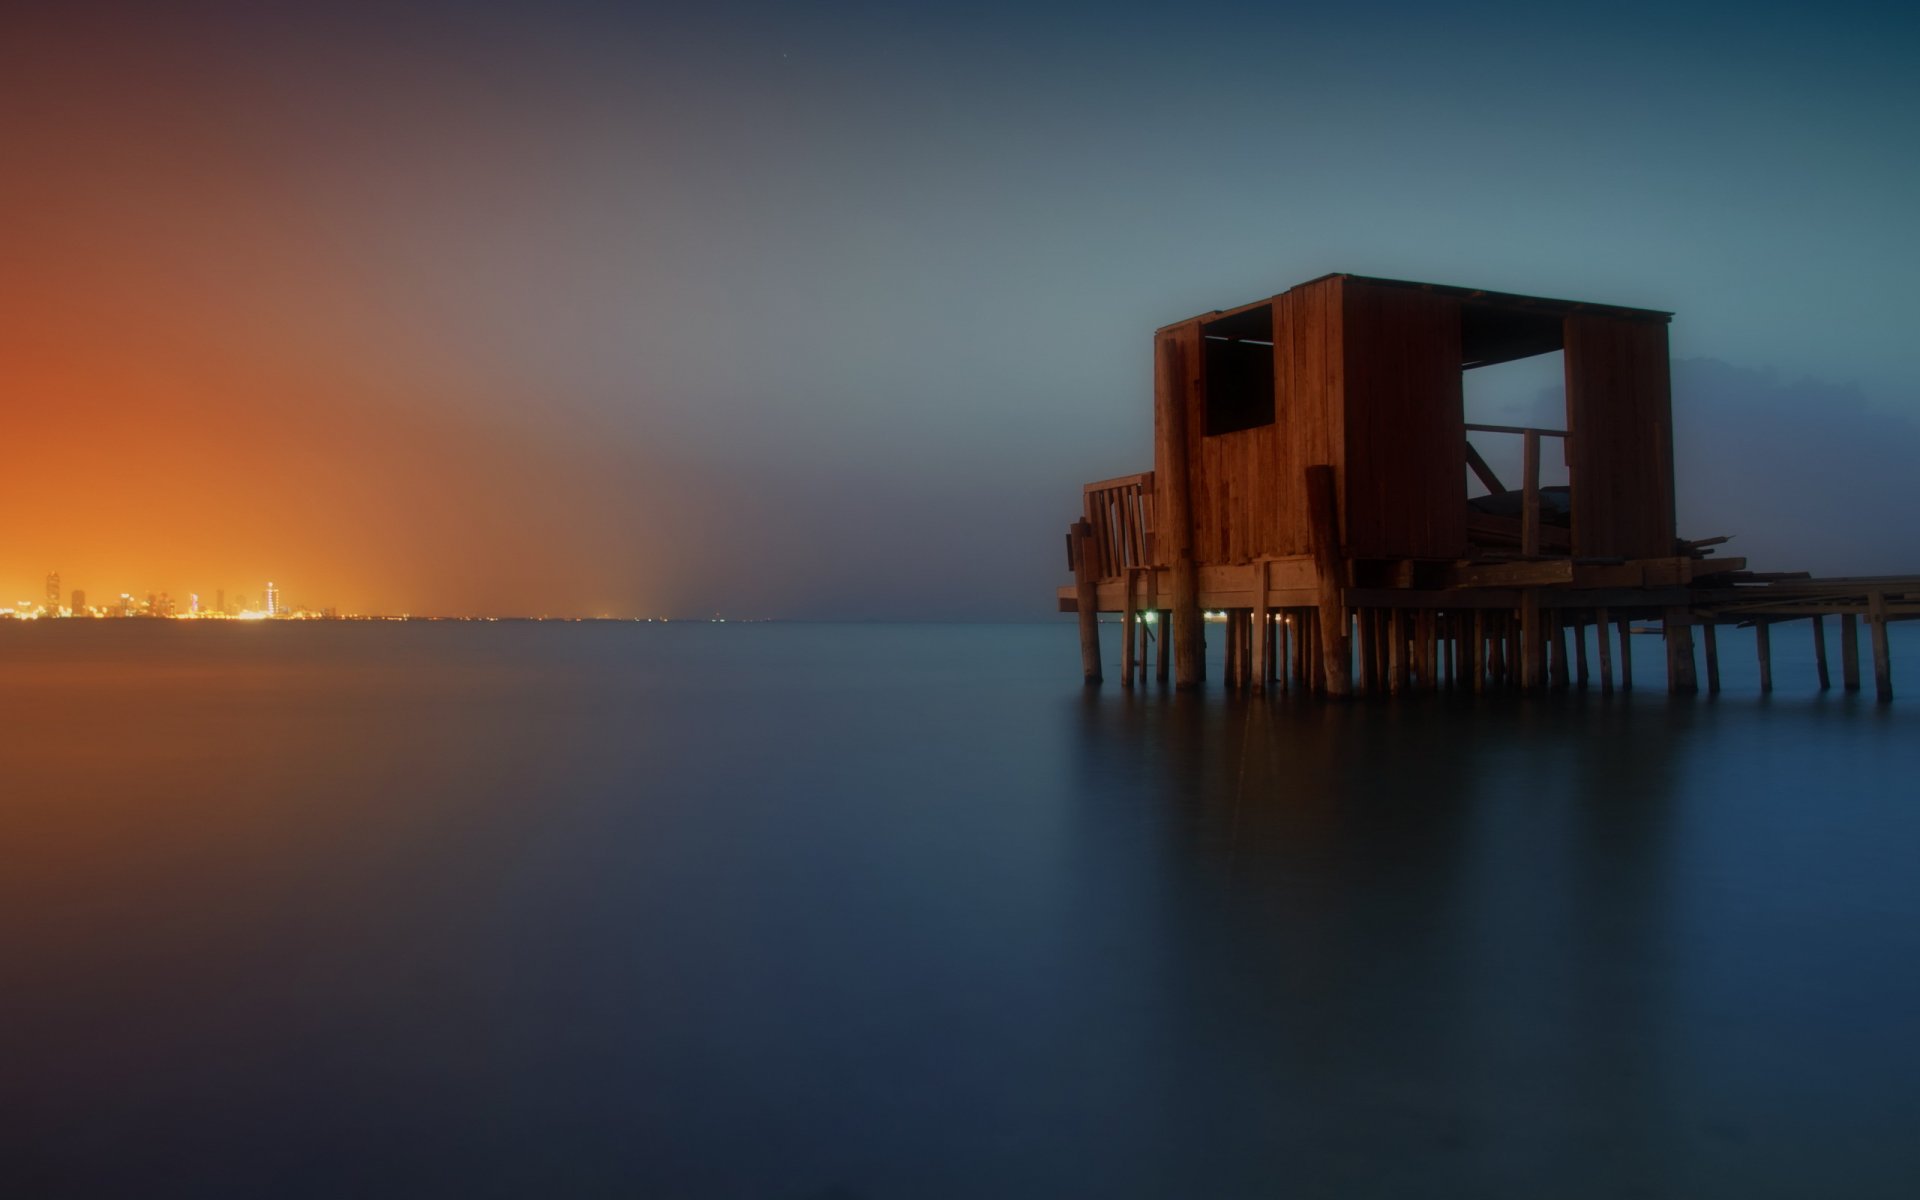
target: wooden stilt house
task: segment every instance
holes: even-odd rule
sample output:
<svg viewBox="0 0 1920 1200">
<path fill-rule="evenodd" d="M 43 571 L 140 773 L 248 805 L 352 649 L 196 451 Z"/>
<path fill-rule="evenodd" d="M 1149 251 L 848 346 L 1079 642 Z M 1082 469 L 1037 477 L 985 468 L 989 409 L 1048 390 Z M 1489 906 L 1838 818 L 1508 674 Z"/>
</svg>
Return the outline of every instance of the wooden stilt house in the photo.
<svg viewBox="0 0 1920 1200">
<path fill-rule="evenodd" d="M 1808 580 L 1804 574 L 1757 575 L 1712 550 L 1724 537 L 1688 542 L 1677 538 L 1666 312 L 1334 274 L 1253 303 L 1180 321 L 1156 331 L 1154 470 L 1085 486 L 1085 510 L 1068 535 L 1075 587 L 1061 590 L 1061 609 L 1080 612 L 1084 667 L 1090 683 L 1102 677 L 1097 612 L 1121 613 L 1123 679 L 1144 679 L 1150 655 L 1184 687 L 1203 678 L 1203 612 L 1222 613 L 1227 682 L 1260 690 L 1273 683 L 1335 695 L 1434 686 L 1551 686 L 1570 679 L 1566 634 L 1576 635 L 1579 682 L 1588 680 L 1586 626 L 1598 627 L 1602 686 L 1612 686 L 1608 631 L 1632 620 L 1658 619 L 1666 630 L 1670 686 L 1693 690 L 1692 626 L 1708 625 L 1709 679 L 1717 679 L 1711 627 L 1726 618 L 1767 621 L 1767 599 L 1787 602 L 1779 615 L 1866 614 L 1877 633 L 1876 660 L 1884 658 L 1884 620 L 1920 614 L 1920 580 Z M 1464 372 L 1555 351 L 1564 357 L 1566 415 L 1563 429 L 1468 424 L 1463 405 Z M 1520 477 L 1501 480 L 1469 437 L 1519 439 Z M 1541 487 L 1542 454 L 1562 457 L 1566 486 Z"/>
</svg>

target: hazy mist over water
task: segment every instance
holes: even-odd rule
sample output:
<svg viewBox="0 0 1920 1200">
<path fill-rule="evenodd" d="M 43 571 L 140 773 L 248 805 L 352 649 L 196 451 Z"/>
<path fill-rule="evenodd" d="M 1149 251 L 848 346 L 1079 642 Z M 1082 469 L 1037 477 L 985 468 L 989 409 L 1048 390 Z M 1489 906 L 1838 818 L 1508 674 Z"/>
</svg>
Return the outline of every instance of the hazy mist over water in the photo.
<svg viewBox="0 0 1920 1200">
<path fill-rule="evenodd" d="M 1081 690 L 1072 624 L 1024 626 L 588 625 L 41 623 L 0 629 L 0 962 L 0 1191 L 21 1196 L 571 1195 L 772 1197 L 1175 1196 L 1907 1196 L 1920 1165 L 1911 1135 L 1920 1101 L 1920 816 L 1913 807 L 1920 729 L 1910 703 L 1815 690 L 1805 638 L 1775 631 L 1776 694 L 1756 695 L 1748 638 L 1722 636 L 1726 693 L 1674 703 L 1661 692 L 1658 639 L 1634 638 L 1641 689 L 1629 696 L 1429 697 L 1347 706 Z M 1894 628 L 1896 686 L 1920 641 Z"/>
</svg>

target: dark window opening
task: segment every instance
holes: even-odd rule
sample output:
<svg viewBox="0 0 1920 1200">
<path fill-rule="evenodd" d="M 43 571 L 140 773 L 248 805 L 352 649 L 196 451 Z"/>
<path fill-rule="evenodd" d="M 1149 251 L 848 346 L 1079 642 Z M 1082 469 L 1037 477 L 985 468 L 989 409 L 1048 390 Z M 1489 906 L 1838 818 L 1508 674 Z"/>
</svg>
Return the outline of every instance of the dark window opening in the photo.
<svg viewBox="0 0 1920 1200">
<path fill-rule="evenodd" d="M 1271 425 L 1275 419 L 1272 305 L 1265 305 L 1208 323 L 1202 327 L 1205 412 L 1205 434 L 1211 436 Z"/>
</svg>

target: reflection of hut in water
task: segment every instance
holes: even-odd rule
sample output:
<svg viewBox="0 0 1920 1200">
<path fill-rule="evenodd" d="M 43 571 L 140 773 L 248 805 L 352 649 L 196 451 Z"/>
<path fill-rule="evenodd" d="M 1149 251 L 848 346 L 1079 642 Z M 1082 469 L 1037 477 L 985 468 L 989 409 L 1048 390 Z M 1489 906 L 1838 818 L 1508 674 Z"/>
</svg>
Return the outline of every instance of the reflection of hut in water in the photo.
<svg viewBox="0 0 1920 1200">
<path fill-rule="evenodd" d="M 1122 678 L 1144 680 L 1149 657 L 1184 688 L 1202 680 L 1201 611 L 1225 612 L 1227 683 L 1262 690 L 1271 682 L 1336 696 L 1446 685 L 1531 688 L 1588 683 L 1586 626 L 1594 626 L 1601 687 L 1614 686 L 1612 630 L 1624 638 L 1631 621 L 1662 622 L 1671 691 L 1697 691 L 1692 628 L 1702 626 L 1709 688 L 1719 683 L 1714 631 L 1720 623 L 1752 623 L 1758 631 L 1763 689 L 1770 686 L 1769 624 L 1811 618 L 1823 687 L 1827 684 L 1823 617 L 1840 617 L 1845 686 L 1858 687 L 1857 618 L 1867 617 L 1880 696 L 1891 696 L 1885 622 L 1920 615 L 1920 577 L 1811 580 L 1803 573 L 1754 574 L 1741 559 L 1714 556 L 1721 537 L 1690 541 L 1676 537 L 1666 313 L 1333 274 L 1262 301 L 1168 325 L 1156 333 L 1154 471 L 1085 485 L 1085 513 L 1068 534 L 1076 586 L 1060 591 L 1061 610 L 1079 612 L 1086 678 L 1100 680 L 1097 612 L 1122 614 Z M 1563 351 L 1566 429 L 1468 424 L 1463 405 L 1464 371 Z M 1502 438 L 1520 443 L 1519 477 L 1502 479 L 1481 449 Z M 1562 456 L 1567 485 L 1541 486 L 1542 452 Z M 1621 656 L 1621 684 L 1631 686 L 1629 660 Z"/>
</svg>

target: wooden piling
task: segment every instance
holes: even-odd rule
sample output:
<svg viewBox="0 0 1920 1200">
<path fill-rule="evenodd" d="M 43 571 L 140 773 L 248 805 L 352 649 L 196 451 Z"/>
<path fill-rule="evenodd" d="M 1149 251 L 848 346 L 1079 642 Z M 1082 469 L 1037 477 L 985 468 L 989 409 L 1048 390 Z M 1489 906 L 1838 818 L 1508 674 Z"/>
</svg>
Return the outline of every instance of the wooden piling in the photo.
<svg viewBox="0 0 1920 1200">
<path fill-rule="evenodd" d="M 1868 618 L 1872 647 L 1877 699 L 1882 702 L 1892 701 L 1893 696 L 1887 628 L 1887 608 L 1884 592 L 1874 591 L 1868 595 Z"/>
<path fill-rule="evenodd" d="M 1765 619 L 1759 619 L 1754 624 L 1759 671 L 1759 679 L 1760 691 L 1764 694 L 1773 691 L 1771 664 L 1770 629 L 1769 624 Z"/>
<path fill-rule="evenodd" d="M 1814 615 L 1811 619 L 1818 683 L 1820 690 L 1829 690 L 1831 685 L 1827 657 L 1827 648 L 1824 635 L 1824 618 L 1820 615 Z"/>
<path fill-rule="evenodd" d="M 1486 690 L 1486 675 L 1490 653 L 1486 613 L 1485 609 L 1474 609 L 1472 621 L 1472 632 L 1469 644 L 1470 650 L 1468 658 L 1472 690 L 1477 693 Z"/>
<path fill-rule="evenodd" d="M 1596 644 L 1602 693 L 1611 694 L 1614 686 L 1610 640 L 1612 635 L 1608 610 L 1602 606 L 1595 611 L 1595 623 Z"/>
<path fill-rule="evenodd" d="M 1586 631 L 1586 621 L 1576 618 L 1572 627 L 1573 642 L 1575 649 L 1575 683 L 1583 690 L 1589 686 L 1589 670 Z"/>
<path fill-rule="evenodd" d="M 1170 672 L 1172 623 L 1170 610 L 1161 609 L 1157 611 L 1156 644 L 1156 665 L 1155 670 L 1156 682 L 1163 685 L 1169 681 Z"/>
<path fill-rule="evenodd" d="M 1720 677 L 1717 653 L 1717 627 L 1711 620 L 1702 624 L 1703 653 L 1705 661 L 1709 695 L 1716 694 L 1720 691 Z"/>
<path fill-rule="evenodd" d="M 1625 618 L 1617 622 L 1617 632 L 1619 636 L 1620 652 L 1620 669 L 1621 687 L 1623 691 L 1631 690 L 1633 685 L 1632 666 L 1632 652 L 1630 643 L 1631 629 L 1631 622 Z"/>
<path fill-rule="evenodd" d="M 1252 647 L 1253 689 L 1254 694 L 1264 695 L 1271 675 L 1271 615 L 1268 598 L 1269 567 L 1265 560 L 1255 564 L 1256 602 L 1253 617 L 1253 643 Z"/>
<path fill-rule="evenodd" d="M 1138 570 L 1130 567 L 1125 569 L 1122 627 L 1122 686 L 1129 689 L 1134 685 L 1135 650 L 1135 636 L 1137 620 L 1137 602 Z"/>
<path fill-rule="evenodd" d="M 1669 694 L 1690 695 L 1697 693 L 1698 687 L 1693 645 L 1691 612 L 1683 607 L 1667 608 L 1664 620 L 1668 666 Z"/>
<path fill-rule="evenodd" d="M 1533 588 L 1526 588 L 1521 591 L 1519 614 L 1520 642 L 1521 688 L 1531 691 L 1542 688 L 1545 683 L 1544 642 L 1538 592 Z"/>
<path fill-rule="evenodd" d="M 1097 567 L 1091 523 L 1083 518 L 1072 526 L 1078 620 L 1083 669 L 1083 680 L 1086 685 L 1098 685 L 1103 681 L 1098 628 Z"/>
<path fill-rule="evenodd" d="M 1325 693 L 1333 698 L 1347 698 L 1353 694 L 1348 612 L 1344 604 L 1345 564 L 1340 554 L 1338 508 L 1335 473 L 1331 465 L 1316 465 L 1305 468 L 1305 479 L 1318 591 L 1320 656 L 1325 677 Z"/>
<path fill-rule="evenodd" d="M 1842 613 L 1841 622 L 1841 649 L 1843 690 L 1851 692 L 1860 690 L 1859 652 L 1857 618 L 1853 612 Z"/>
<path fill-rule="evenodd" d="M 1564 625 L 1557 609 L 1547 613 L 1546 625 L 1549 641 L 1550 685 L 1553 691 L 1565 690 L 1569 685 L 1569 671 Z"/>
</svg>

